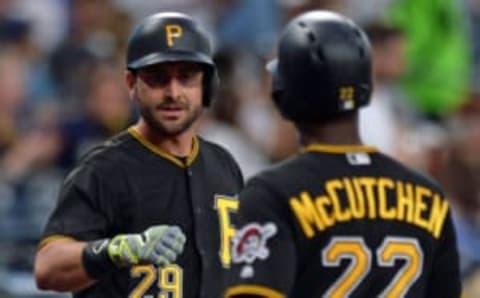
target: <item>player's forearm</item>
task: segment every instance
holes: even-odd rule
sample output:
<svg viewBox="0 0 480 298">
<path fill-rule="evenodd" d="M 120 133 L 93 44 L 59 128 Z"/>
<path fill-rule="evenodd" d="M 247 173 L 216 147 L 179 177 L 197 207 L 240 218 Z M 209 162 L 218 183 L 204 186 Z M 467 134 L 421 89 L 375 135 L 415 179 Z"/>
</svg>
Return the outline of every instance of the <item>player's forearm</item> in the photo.
<svg viewBox="0 0 480 298">
<path fill-rule="evenodd" d="M 38 288 L 59 291 L 76 291 L 88 287 L 94 282 L 85 271 L 82 261 L 82 252 L 87 243 L 68 240 L 59 240 L 50 243 L 40 249 L 37 253 L 35 261 L 35 277 Z"/>
<path fill-rule="evenodd" d="M 116 270 L 142 264 L 153 264 L 160 267 L 173 263 L 183 251 L 186 238 L 179 226 L 158 225 L 150 227 L 140 234 L 120 234 L 110 239 L 100 239 L 88 242 L 81 242 L 70 239 L 53 240 L 38 250 L 35 262 L 35 275 L 37 286 L 41 289 L 48 289 L 58 291 L 76 291 L 87 287 L 107 275 L 111 274 Z"/>
</svg>

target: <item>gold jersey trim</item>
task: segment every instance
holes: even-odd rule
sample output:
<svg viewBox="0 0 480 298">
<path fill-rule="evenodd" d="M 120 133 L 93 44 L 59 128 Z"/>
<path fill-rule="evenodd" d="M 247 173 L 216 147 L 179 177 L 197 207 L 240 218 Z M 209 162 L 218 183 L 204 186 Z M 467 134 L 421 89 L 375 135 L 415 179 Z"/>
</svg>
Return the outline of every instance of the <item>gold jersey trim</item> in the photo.
<svg viewBox="0 0 480 298">
<path fill-rule="evenodd" d="M 256 285 L 238 285 L 228 289 L 225 295 L 226 298 L 235 298 L 238 294 L 238 296 L 243 295 L 255 295 L 259 298 L 285 298 L 286 296 L 276 290 L 264 286 Z"/>
<path fill-rule="evenodd" d="M 315 144 L 311 144 L 302 148 L 302 152 L 316 152 L 333 153 L 337 153 L 341 154 L 342 153 L 357 152 L 374 153 L 379 151 L 376 147 L 361 145 L 339 145 Z"/>
<path fill-rule="evenodd" d="M 198 154 L 199 150 L 199 142 L 196 136 L 193 139 L 193 147 L 191 152 L 187 158 L 185 163 L 178 158 L 167 152 L 162 150 L 149 141 L 138 132 L 136 128 L 132 126 L 132 127 L 128 128 L 128 132 L 144 146 L 155 154 L 174 163 L 175 164 L 180 167 L 183 168 L 189 167 L 194 161 Z"/>
<path fill-rule="evenodd" d="M 75 239 L 69 236 L 61 235 L 51 235 L 41 240 L 37 247 L 37 251 L 38 250 L 42 248 L 52 242 L 59 240 L 66 240 L 75 241 Z"/>
</svg>

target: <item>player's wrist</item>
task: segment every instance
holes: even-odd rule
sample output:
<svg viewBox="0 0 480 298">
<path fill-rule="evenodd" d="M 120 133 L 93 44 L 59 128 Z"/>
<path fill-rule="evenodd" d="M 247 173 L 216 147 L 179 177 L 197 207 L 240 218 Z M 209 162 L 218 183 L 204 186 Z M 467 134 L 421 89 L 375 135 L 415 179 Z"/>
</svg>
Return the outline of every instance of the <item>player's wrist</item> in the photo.
<svg viewBox="0 0 480 298">
<path fill-rule="evenodd" d="M 85 270 L 90 277 L 94 279 L 99 279 L 117 268 L 115 264 L 111 259 L 109 255 L 108 250 L 110 239 L 102 239 L 89 242 L 87 244 L 83 250 L 82 259 L 83 265 Z"/>
</svg>

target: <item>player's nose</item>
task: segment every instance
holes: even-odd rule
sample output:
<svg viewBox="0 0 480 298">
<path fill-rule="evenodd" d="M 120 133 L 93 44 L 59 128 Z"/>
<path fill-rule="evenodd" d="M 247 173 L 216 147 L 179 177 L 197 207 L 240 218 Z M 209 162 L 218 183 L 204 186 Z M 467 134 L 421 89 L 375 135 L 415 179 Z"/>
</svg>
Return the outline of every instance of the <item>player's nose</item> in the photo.
<svg viewBox="0 0 480 298">
<path fill-rule="evenodd" d="M 165 91 L 166 95 L 172 98 L 177 98 L 181 93 L 181 83 L 177 78 L 173 77 L 172 77 L 165 86 Z"/>
</svg>

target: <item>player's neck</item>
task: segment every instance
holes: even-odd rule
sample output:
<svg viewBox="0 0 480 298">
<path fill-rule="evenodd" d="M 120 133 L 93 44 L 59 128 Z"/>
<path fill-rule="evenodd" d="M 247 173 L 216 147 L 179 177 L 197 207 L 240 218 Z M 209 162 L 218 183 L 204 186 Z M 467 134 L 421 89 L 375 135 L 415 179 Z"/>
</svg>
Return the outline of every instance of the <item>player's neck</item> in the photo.
<svg viewBox="0 0 480 298">
<path fill-rule="evenodd" d="M 161 150 L 170 154 L 174 156 L 181 157 L 185 157 L 189 156 L 192 150 L 193 146 L 193 139 L 195 135 L 195 131 L 193 127 L 189 128 L 184 132 L 180 134 L 173 136 L 160 135 L 154 131 L 144 121 L 140 121 L 134 126 L 138 133 L 152 144 Z"/>
<path fill-rule="evenodd" d="M 320 144 L 343 145 L 361 145 L 362 143 L 359 134 L 356 119 L 347 120 L 341 121 L 335 121 L 316 126 L 303 126 L 301 129 L 301 135 L 300 140 L 302 145 L 306 146 L 310 144 Z"/>
</svg>

